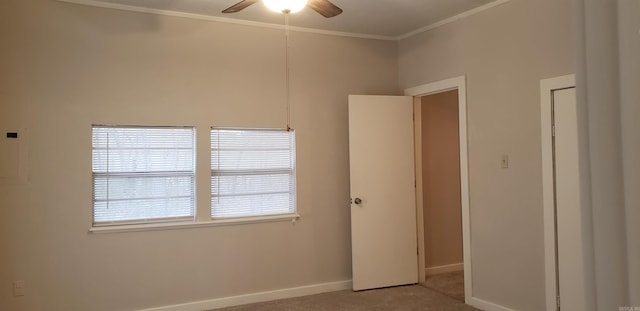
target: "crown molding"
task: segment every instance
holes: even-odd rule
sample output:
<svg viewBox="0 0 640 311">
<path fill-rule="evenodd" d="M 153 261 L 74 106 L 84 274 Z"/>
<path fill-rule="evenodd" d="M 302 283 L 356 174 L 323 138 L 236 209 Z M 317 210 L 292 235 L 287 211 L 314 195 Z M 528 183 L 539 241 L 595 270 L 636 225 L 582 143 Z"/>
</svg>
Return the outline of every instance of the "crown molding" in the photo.
<svg viewBox="0 0 640 311">
<path fill-rule="evenodd" d="M 426 26 L 396 37 L 396 40 L 402 40 L 413 36 L 457 21 L 487 10 L 504 4 L 509 2 L 512 0 L 497 0 L 486 4 L 464 12 L 459 14 L 443 20 Z"/>
<path fill-rule="evenodd" d="M 244 20 L 207 15 L 141 7 L 94 0 L 57 0 L 57 1 L 76 4 L 112 9 L 177 17 L 226 23 L 248 26 L 275 29 L 285 29 L 284 25 Z M 497 0 L 492 2 L 464 12 L 446 19 L 409 32 L 399 36 L 388 36 L 365 34 L 325 30 L 311 28 L 291 26 L 289 29 L 293 31 L 356 38 L 380 40 L 393 41 L 399 41 L 413 36 L 454 22 L 509 2 L 512 0 Z"/>
<path fill-rule="evenodd" d="M 92 0 L 57 0 L 57 1 L 76 4 L 120 10 L 177 17 L 226 23 L 265 28 L 276 29 L 285 29 L 285 25 L 267 23 L 221 17 L 190 13 L 133 6 L 115 3 Z M 369 39 L 394 41 L 398 38 L 391 36 L 385 36 L 344 32 L 325 30 L 310 28 L 291 26 L 288 28 L 293 31 L 328 35 Z"/>
</svg>

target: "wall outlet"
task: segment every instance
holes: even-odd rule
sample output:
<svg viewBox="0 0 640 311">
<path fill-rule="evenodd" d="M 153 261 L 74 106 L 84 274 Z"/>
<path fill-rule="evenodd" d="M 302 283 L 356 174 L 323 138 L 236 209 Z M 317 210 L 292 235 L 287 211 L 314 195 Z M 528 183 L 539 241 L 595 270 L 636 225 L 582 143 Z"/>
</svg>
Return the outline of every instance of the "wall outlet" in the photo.
<svg viewBox="0 0 640 311">
<path fill-rule="evenodd" d="M 13 286 L 14 297 L 20 297 L 25 296 L 25 281 L 21 280 L 17 281 L 14 281 Z"/>
</svg>

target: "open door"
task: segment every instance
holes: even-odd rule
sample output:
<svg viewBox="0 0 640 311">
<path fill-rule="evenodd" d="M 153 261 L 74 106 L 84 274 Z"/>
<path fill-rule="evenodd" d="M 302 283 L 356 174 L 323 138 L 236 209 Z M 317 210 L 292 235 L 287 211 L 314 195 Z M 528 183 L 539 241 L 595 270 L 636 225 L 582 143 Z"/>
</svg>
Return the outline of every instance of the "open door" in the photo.
<svg viewBox="0 0 640 311">
<path fill-rule="evenodd" d="M 361 290 L 408 284 L 418 283 L 418 267 L 416 219 L 413 111 L 413 96 L 376 96 L 350 95 L 349 100 L 349 130 L 351 209 L 353 290 Z"/>
</svg>

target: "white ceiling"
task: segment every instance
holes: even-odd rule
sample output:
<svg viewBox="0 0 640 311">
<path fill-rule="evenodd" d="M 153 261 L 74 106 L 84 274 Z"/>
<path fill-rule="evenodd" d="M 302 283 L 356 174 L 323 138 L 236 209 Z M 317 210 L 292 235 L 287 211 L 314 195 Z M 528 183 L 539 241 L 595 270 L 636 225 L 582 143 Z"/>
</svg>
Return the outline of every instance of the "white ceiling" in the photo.
<svg viewBox="0 0 640 311">
<path fill-rule="evenodd" d="M 308 7 L 297 13 L 291 15 L 290 20 L 291 26 L 315 29 L 324 31 L 341 32 L 376 37 L 397 38 L 410 33 L 470 11 L 491 7 L 509 0 L 332 0 L 330 1 L 344 10 L 342 14 L 332 18 L 324 18 Z M 278 25 L 284 25 L 284 15 L 270 11 L 260 2 L 250 6 L 238 13 L 226 14 L 220 12 L 226 8 L 238 2 L 240 0 L 61 0 L 64 1 L 127 9 L 143 8 L 142 11 L 160 10 L 164 11 L 194 14 L 217 19 L 227 19 L 231 22 L 242 22 L 247 21 Z"/>
</svg>

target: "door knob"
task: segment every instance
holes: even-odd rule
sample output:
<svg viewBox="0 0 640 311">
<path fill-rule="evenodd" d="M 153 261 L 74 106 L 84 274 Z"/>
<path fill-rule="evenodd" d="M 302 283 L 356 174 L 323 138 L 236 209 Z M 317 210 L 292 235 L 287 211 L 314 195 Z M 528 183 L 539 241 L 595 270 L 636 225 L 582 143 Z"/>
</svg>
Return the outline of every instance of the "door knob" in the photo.
<svg viewBox="0 0 640 311">
<path fill-rule="evenodd" d="M 359 198 L 355 198 L 354 203 L 359 205 L 360 204 L 362 203 L 362 200 Z"/>
</svg>

